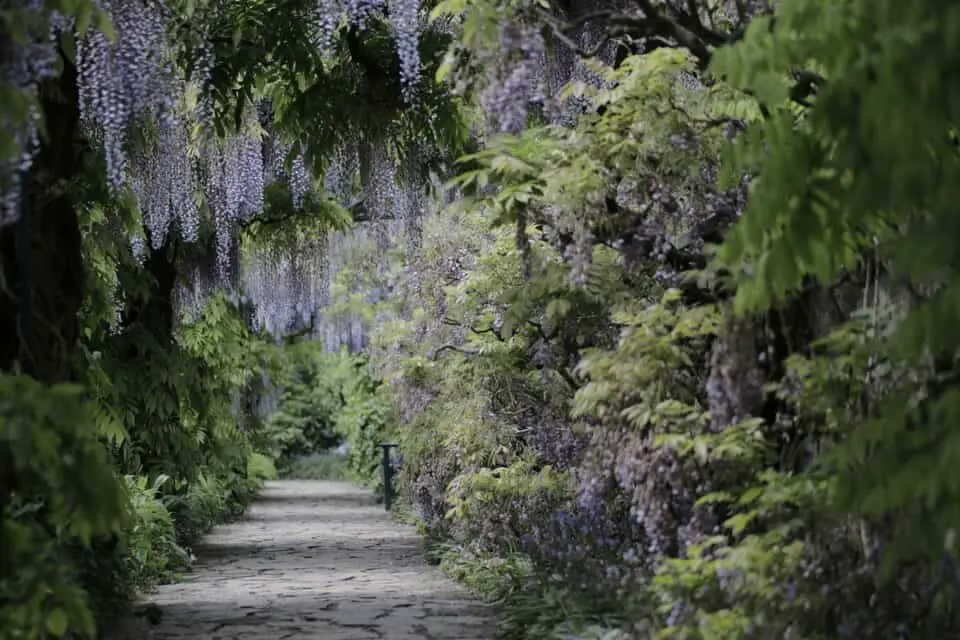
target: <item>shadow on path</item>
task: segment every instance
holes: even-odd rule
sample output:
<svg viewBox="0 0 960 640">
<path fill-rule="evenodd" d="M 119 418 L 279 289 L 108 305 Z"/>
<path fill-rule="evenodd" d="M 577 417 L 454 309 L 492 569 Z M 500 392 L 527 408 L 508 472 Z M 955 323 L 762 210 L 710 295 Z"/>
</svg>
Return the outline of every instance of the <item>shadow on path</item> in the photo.
<svg viewBox="0 0 960 640">
<path fill-rule="evenodd" d="M 492 640 L 496 626 L 488 610 L 423 560 L 419 539 L 412 529 L 396 524 L 374 500 L 370 492 L 346 483 L 322 481 L 280 481 L 268 483 L 263 496 L 244 520 L 217 528 L 197 550 L 199 562 L 183 582 L 163 587 L 148 599 L 162 610 L 161 624 L 147 631 L 143 625 L 112 635 L 109 640 L 187 639 L 204 640 Z"/>
</svg>

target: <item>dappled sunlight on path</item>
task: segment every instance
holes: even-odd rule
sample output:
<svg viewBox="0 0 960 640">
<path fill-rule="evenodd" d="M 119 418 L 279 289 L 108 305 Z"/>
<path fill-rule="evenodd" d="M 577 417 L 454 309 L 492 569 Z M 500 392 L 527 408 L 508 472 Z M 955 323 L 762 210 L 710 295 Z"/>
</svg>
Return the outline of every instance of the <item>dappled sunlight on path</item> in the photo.
<svg viewBox="0 0 960 640">
<path fill-rule="evenodd" d="M 412 529 L 395 523 L 374 500 L 369 492 L 346 483 L 322 481 L 279 481 L 270 483 L 246 519 L 217 528 L 196 551 L 199 560 L 183 583 L 165 586 L 148 599 L 162 610 L 161 623 L 147 632 L 142 627 L 113 636 L 110 640 L 141 639 L 256 640 L 310 639 L 339 640 L 491 640 L 495 626 L 488 610 L 423 560 L 419 538 Z"/>
</svg>

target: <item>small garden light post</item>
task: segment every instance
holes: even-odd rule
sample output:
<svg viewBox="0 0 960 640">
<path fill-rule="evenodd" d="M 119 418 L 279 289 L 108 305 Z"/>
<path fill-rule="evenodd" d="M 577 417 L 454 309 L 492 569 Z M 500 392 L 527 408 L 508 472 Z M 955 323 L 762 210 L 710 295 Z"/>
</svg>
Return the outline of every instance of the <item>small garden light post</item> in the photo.
<svg viewBox="0 0 960 640">
<path fill-rule="evenodd" d="M 396 444 L 386 443 L 381 443 L 382 455 L 383 485 L 383 496 L 385 508 L 388 512 L 391 508 L 393 499 L 393 468 L 390 454 L 391 450 L 397 446 Z"/>
</svg>

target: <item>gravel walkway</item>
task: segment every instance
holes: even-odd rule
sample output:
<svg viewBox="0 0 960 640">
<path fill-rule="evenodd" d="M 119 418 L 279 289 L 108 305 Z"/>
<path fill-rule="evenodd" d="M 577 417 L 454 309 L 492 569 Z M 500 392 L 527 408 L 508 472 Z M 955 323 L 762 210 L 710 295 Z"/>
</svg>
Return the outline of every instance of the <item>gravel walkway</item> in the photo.
<svg viewBox="0 0 960 640">
<path fill-rule="evenodd" d="M 423 560 L 419 538 L 412 529 L 395 523 L 374 500 L 369 492 L 346 483 L 319 481 L 279 481 L 270 483 L 244 520 L 217 528 L 196 551 L 199 560 L 183 582 L 162 587 L 148 599 L 162 610 L 161 623 L 145 632 L 145 621 L 119 634 L 113 640 L 176 639 L 217 640 L 275 640 L 298 639 L 349 640 L 492 640 L 496 626 L 488 610 Z"/>
</svg>

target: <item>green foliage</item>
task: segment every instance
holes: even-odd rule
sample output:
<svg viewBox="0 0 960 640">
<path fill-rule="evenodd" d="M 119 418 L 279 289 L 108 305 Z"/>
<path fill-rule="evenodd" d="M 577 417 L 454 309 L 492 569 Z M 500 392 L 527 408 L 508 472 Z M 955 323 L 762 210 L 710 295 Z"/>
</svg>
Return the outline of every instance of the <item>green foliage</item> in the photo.
<svg viewBox="0 0 960 640">
<path fill-rule="evenodd" d="M 211 302 L 196 322 L 183 327 L 181 344 L 167 344 L 146 325 L 131 327 L 123 336 L 104 345 L 103 366 L 113 374 L 105 387 L 96 388 L 103 403 L 122 419 L 129 437 L 121 444 L 119 453 L 125 471 L 150 475 L 164 474 L 171 477 L 173 489 L 182 481 L 190 481 L 208 461 L 211 454 L 224 447 L 229 448 L 241 441 L 235 421 L 230 412 L 230 399 L 247 381 L 253 367 L 259 363 L 260 351 L 236 313 L 222 300 Z M 143 359 L 130 360 L 131 349 Z"/>
<path fill-rule="evenodd" d="M 299 209 L 295 208 L 288 188 L 284 184 L 276 183 L 266 187 L 265 194 L 264 213 L 256 217 L 244 228 L 241 246 L 248 247 L 250 243 L 265 244 L 275 247 L 290 247 L 301 248 L 310 240 L 322 239 L 330 231 L 345 229 L 351 220 L 349 212 L 332 200 L 323 198 L 315 192 L 307 193 Z"/>
<path fill-rule="evenodd" d="M 242 513 L 266 480 L 277 476 L 272 455 L 318 451 L 335 442 L 334 429 L 359 438 L 351 467 L 372 474 L 368 442 L 378 442 L 388 420 L 372 381 L 328 377 L 317 360 L 301 359 L 288 371 L 279 350 L 249 333 L 241 311 L 219 296 L 196 319 L 177 318 L 172 292 L 194 265 L 203 263 L 212 241 L 210 220 L 203 219 L 196 247 L 171 238 L 140 263 L 129 249 L 129 237 L 143 238 L 143 221 L 131 194 L 105 189 L 103 158 L 87 153 L 77 184 L 61 185 L 57 175 L 48 176 L 58 195 L 63 185 L 80 223 L 84 268 L 79 344 L 66 344 L 62 355 L 83 387 L 42 389 L 26 378 L 3 376 L 0 442 L 0 628 L 17 638 L 94 634 L 95 621 L 115 614 L 111 607 L 183 569 L 188 547 L 215 524 Z M 409 170 L 422 174 L 461 153 L 468 136 L 458 101 L 440 86 L 426 81 L 415 103 L 402 100 L 393 37 L 386 23 L 374 24 L 358 38 L 341 28 L 332 54 L 325 57 L 312 45 L 316 2 L 212 2 L 177 0 L 168 4 L 179 27 L 172 37 L 182 71 L 191 76 L 199 43 L 214 43 L 215 127 L 220 134 L 239 128 L 243 110 L 262 98 L 274 99 L 278 133 L 305 153 L 319 175 L 335 149 L 343 143 L 385 142 Z M 245 227 L 243 241 L 297 246 L 345 226 L 349 213 L 315 193 L 294 213 L 288 190 L 275 186 L 267 189 L 265 213 Z M 113 32 L 90 2 L 46 1 L 40 14 L 4 6 L 0 11 L 0 38 L 19 42 L 46 35 L 51 11 L 77 18 L 81 34 L 92 21 L 109 34 Z M 38 97 L 3 84 L 0 88 L 0 162 L 23 155 L 19 145 Z M 266 427 L 252 409 L 263 371 L 271 372 L 271 385 L 288 389 L 283 415 Z M 421 41 L 421 56 L 429 72 L 450 39 L 444 32 L 430 32 Z M 130 147 L 147 152 L 157 142 L 152 123 L 145 122 L 130 134 Z M 419 152 L 425 139 L 443 146 L 443 152 L 429 159 Z M 192 114 L 197 98 L 191 85 L 179 108 Z M 49 147 L 73 149 L 81 140 L 49 139 Z M 74 56 L 76 43 L 67 35 L 60 41 L 67 58 Z M 196 157 L 198 123 L 188 117 L 195 130 L 188 149 Z M 277 431 L 297 434 L 284 444 Z M 0 191 L 6 191 L 8 175 L 0 176 Z"/>
<path fill-rule="evenodd" d="M 380 382 L 369 369 L 362 358 L 342 352 L 338 354 L 324 354 L 316 342 L 301 341 L 286 348 L 292 372 L 276 412 L 267 423 L 266 434 L 271 443 L 271 452 L 280 463 L 283 475 L 302 478 L 352 478 L 379 490 L 382 482 L 380 443 L 388 441 L 392 432 L 393 418 L 390 405 Z M 348 447 L 344 456 L 331 452 L 331 447 L 342 443 Z"/>
<path fill-rule="evenodd" d="M 471 195 L 435 224 L 447 227 L 424 240 L 422 314 L 393 302 L 404 318 L 377 327 L 375 364 L 392 382 L 391 400 L 401 411 L 405 488 L 427 511 L 431 499 L 455 521 L 439 534 L 476 542 L 483 526 L 509 519 L 506 504 L 540 470 L 523 457 L 520 397 L 536 398 L 535 420 L 546 421 L 555 412 L 564 420 L 621 432 L 652 465 L 666 456 L 679 456 L 678 466 L 711 481 L 697 487 L 698 508 L 718 517 L 720 531 L 681 557 L 655 557 L 645 597 L 657 603 L 650 617 L 664 635 L 684 638 L 835 637 L 849 624 L 881 638 L 898 628 L 941 636 L 953 621 L 950 587 L 926 566 L 899 565 L 898 581 L 876 585 L 878 548 L 886 544 L 887 559 L 955 555 L 954 437 L 955 331 L 953 221 L 948 219 L 957 180 L 955 85 L 943 80 L 957 68 L 954 7 L 932 0 L 905 9 L 885 3 L 793 1 L 777 3 L 775 15 L 758 18 L 736 43 L 716 47 L 706 90 L 689 91 L 680 80 L 695 69 L 690 55 L 666 47 L 624 60 L 602 91 L 573 84 L 567 95 L 588 94 L 599 107 L 570 128 L 540 127 L 488 141 L 485 149 L 466 158 L 455 183 Z M 753 175 L 747 210 L 720 249 L 701 292 L 715 300 L 732 293 L 735 311 L 747 317 L 767 359 L 764 406 L 721 427 L 711 422 L 707 375 L 730 364 L 709 357 L 733 323 L 724 305 L 696 306 L 675 290 L 663 297 L 643 266 L 624 265 L 625 256 L 599 248 L 569 262 L 586 272 L 585 287 L 568 287 L 570 267 L 541 236 L 543 227 L 572 235 L 586 228 L 601 245 L 628 239 L 643 218 L 656 216 L 677 248 L 699 219 L 667 216 L 648 203 L 651 190 L 662 189 L 687 202 L 705 203 L 713 186 L 698 171 L 723 155 L 729 185 Z M 434 14 L 466 15 L 461 36 L 440 74 L 463 64 L 466 49 L 480 79 L 492 63 L 501 25 L 532 2 L 443 2 Z M 567 386 L 530 384 L 532 346 L 548 335 L 576 369 L 554 369 Z M 610 209 L 603 197 L 638 182 L 638 208 Z M 732 123 L 742 130 L 731 146 L 717 125 Z M 682 149 L 672 138 L 693 135 L 698 143 Z M 915 137 L 905 127 L 916 118 L 924 122 Z M 518 470 L 508 481 L 488 469 Z M 499 561 L 472 557 L 471 568 Z M 465 570 L 463 576 L 483 589 L 482 581 Z M 919 70 L 921 54 L 937 58 Z"/>
<path fill-rule="evenodd" d="M 335 432 L 349 445 L 347 467 L 350 473 L 376 490 L 382 487 L 382 476 L 380 472 L 381 452 L 379 444 L 389 441 L 391 433 L 391 408 L 379 383 L 364 366 L 361 360 L 350 358 L 345 363 L 352 371 L 342 391 L 345 402 L 335 422 Z"/>
<path fill-rule="evenodd" d="M 266 436 L 271 440 L 271 454 L 284 469 L 296 458 L 322 452 L 339 443 L 340 437 L 336 432 L 336 422 L 345 402 L 345 386 L 351 373 L 348 365 L 341 357 L 324 355 L 318 344 L 306 341 L 297 343 L 287 348 L 291 371 L 288 384 L 283 389 L 276 411 L 269 419 L 265 428 Z"/>
<path fill-rule="evenodd" d="M 178 542 L 187 547 L 197 542 L 217 524 L 231 511 L 231 495 L 224 479 L 203 474 L 196 478 L 187 488 L 184 494 L 170 500 L 170 510 L 177 524 Z"/>
<path fill-rule="evenodd" d="M 278 472 L 274 461 L 269 457 L 263 454 L 254 452 L 248 457 L 246 477 L 251 486 L 259 489 L 261 484 L 267 481 L 278 479 Z"/>
<path fill-rule="evenodd" d="M 94 414 L 78 388 L 66 385 L 47 387 L 25 376 L 3 375 L 0 379 L 0 521 L 0 626 L 10 638 L 63 637 L 70 629 L 93 635 L 94 617 L 87 594 L 83 588 L 79 552 L 92 550 L 100 538 L 120 533 L 126 519 L 123 487 L 114 475 L 106 450 L 97 442 Z"/>
<path fill-rule="evenodd" d="M 3 571 L 2 600 L 13 605 L 0 608 L 1 626 L 18 637 L 33 638 L 46 623 L 53 626 L 44 635 L 92 637 L 96 623 L 118 616 L 135 592 L 175 578 L 188 561 L 188 546 L 213 525 L 242 512 L 267 478 L 275 476 L 271 461 L 251 451 L 250 435 L 240 432 L 231 410 L 232 400 L 246 387 L 251 374 L 271 365 L 275 349 L 253 338 L 234 309 L 223 300 L 214 300 L 198 320 L 183 327 L 177 344 L 156 325 L 156 281 L 130 257 L 129 248 L 106 231 L 111 210 L 93 206 L 84 212 L 84 238 L 91 267 L 87 274 L 88 290 L 82 317 L 84 325 L 83 363 L 85 389 L 62 386 L 47 390 L 23 376 L 5 376 L 2 395 L 8 412 L 0 440 L 3 559 L 11 564 Z M 134 308 L 140 303 L 152 309 L 146 321 L 119 326 L 115 319 L 118 302 Z M 128 473 L 126 492 L 121 476 Z"/>
<path fill-rule="evenodd" d="M 612 89 L 598 89 L 573 83 L 567 90 L 569 96 L 589 96 L 602 111 L 585 115 L 575 128 L 548 126 L 529 129 L 518 135 L 491 139 L 485 149 L 463 159 L 480 166 L 460 173 L 455 182 L 465 187 L 481 188 L 490 183 L 500 186 L 494 195 L 480 199 L 490 209 L 494 224 L 512 222 L 520 212 L 528 219 L 538 219 L 549 206 L 562 218 L 544 220 L 554 227 L 586 225 L 600 238 L 619 238 L 635 221 L 636 212 L 625 208 L 617 212 L 608 212 L 600 195 L 612 186 L 622 185 L 637 188 L 647 197 L 646 184 L 664 184 L 674 193 L 697 202 L 704 201 L 710 186 L 701 179 L 697 167 L 714 157 L 724 141 L 715 114 L 723 94 L 708 96 L 684 89 L 678 74 L 692 70 L 692 61 L 683 51 L 660 49 L 648 55 L 628 57 L 617 69 L 602 72 Z M 675 135 L 696 135 L 701 143 L 687 150 L 678 149 L 670 140 Z M 672 238 L 678 238 L 689 230 L 682 219 L 664 218 Z"/>
<path fill-rule="evenodd" d="M 527 633 L 543 632 L 542 622 L 548 625 L 551 618 L 554 622 L 570 620 L 572 612 L 555 601 L 544 598 L 544 590 L 537 582 L 529 560 L 521 554 L 510 555 L 502 557 L 454 546 L 448 546 L 439 550 L 441 568 L 446 574 L 462 583 L 483 600 L 498 607 L 498 619 L 500 623 L 500 637 L 511 639 L 525 637 Z M 544 606 L 548 600 L 553 606 L 547 610 Z"/>
<path fill-rule="evenodd" d="M 911 513 L 898 533 L 897 555 L 938 557 L 945 548 L 956 554 L 957 488 L 945 471 L 958 463 L 955 430 L 956 394 L 952 364 L 958 344 L 954 273 L 957 266 L 955 203 L 960 165 L 955 135 L 958 118 L 956 84 L 946 81 L 960 64 L 955 43 L 960 37 L 957 6 L 937 0 L 910 3 L 852 1 L 827 4 L 806 0 L 795 0 L 778 5 L 776 18 L 755 21 L 740 44 L 718 52 L 714 66 L 735 88 L 749 88 L 772 111 L 731 153 L 731 174 L 745 169 L 757 174 L 748 209 L 718 255 L 718 265 L 738 273 L 736 302 L 739 310 L 764 309 L 798 290 L 809 275 L 826 284 L 835 281 L 845 270 L 857 270 L 871 254 L 891 280 L 873 285 L 895 290 L 905 281 L 916 295 L 905 318 L 887 329 L 872 348 L 878 361 L 888 360 L 917 372 L 923 381 L 902 387 L 870 409 L 834 460 L 840 465 L 840 501 L 845 509 L 875 517 L 904 510 Z M 801 115 L 787 106 L 789 72 L 805 67 L 816 91 Z"/>
<path fill-rule="evenodd" d="M 90 163 L 72 193 L 81 221 L 86 277 L 81 344 L 70 354 L 83 387 L 48 387 L 18 375 L 0 376 L 0 627 L 13 638 L 92 634 L 103 602 L 175 577 L 191 544 L 218 522 L 241 512 L 277 468 L 300 475 L 342 475 L 378 485 L 381 441 L 396 440 L 404 457 L 401 485 L 432 538 L 457 543 L 443 553 L 445 567 L 502 608 L 516 637 L 571 637 L 590 624 L 627 625 L 633 635 L 704 639 L 839 636 L 851 624 L 867 637 L 888 637 L 898 628 L 918 637 L 948 637 L 957 627 L 956 584 L 928 560 L 955 561 L 960 527 L 957 418 L 957 233 L 960 9 L 945 0 L 785 0 L 729 39 L 687 15 L 664 40 L 686 42 L 678 33 L 709 39 L 707 54 L 664 46 L 603 71 L 604 89 L 571 83 L 565 97 L 588 97 L 597 107 L 571 127 L 539 126 L 491 140 L 462 160 L 456 181 L 468 197 L 426 225 L 422 252 L 397 250 L 384 271 L 372 242 L 337 274 L 328 316 L 357 315 L 374 333 L 369 357 L 325 356 L 305 341 L 278 350 L 249 333 L 239 310 L 220 297 L 188 323 L 173 317 L 170 288 L 188 265 L 202 260 L 210 231 L 204 224 L 200 248 L 171 243 L 139 265 L 125 241 L 142 223 L 129 197 L 105 193 L 101 165 Z M 217 131 L 237 129 L 245 108 L 264 97 L 274 102 L 277 132 L 320 173 L 341 145 L 385 146 L 407 171 L 424 175 L 468 150 L 471 107 L 431 78 L 447 76 L 469 90 L 496 74 L 503 22 L 542 19 L 542 2 L 448 0 L 432 16 L 463 16 L 457 41 L 445 30 L 429 30 L 420 42 L 425 76 L 417 102 L 403 102 L 390 25 L 382 21 L 359 33 L 342 24 L 329 53 L 308 46 L 316 2 L 177 2 L 179 62 L 189 72 L 199 41 L 213 41 Z M 647 466 L 644 482 L 603 500 L 625 522 L 650 501 L 662 461 L 684 478 L 697 514 L 717 521 L 710 534 L 678 552 L 650 552 L 638 579 L 600 601 L 549 562 L 519 551 L 529 521 L 571 508 L 578 473 L 616 466 L 630 446 Z M 711 305 L 656 284 L 652 259 L 633 260 L 625 246 L 652 220 L 678 251 L 712 205 L 715 185 L 703 174 L 721 159 L 730 186 L 751 175 L 748 206 L 722 244 L 697 290 Z M 295 217 L 287 189 L 269 187 L 266 212 L 243 230 L 246 246 L 304 247 L 345 226 L 349 212 L 318 195 Z M 763 346 L 765 394 L 760 405 L 722 425 L 713 374 L 733 367 L 714 354 L 732 330 Z M 36 97 L 0 85 L 0 162 L 13 157 Z M 50 10 L 99 21 L 89 2 L 60 0 L 29 23 L 20 9 L 0 8 L 0 36 L 18 40 L 45 32 Z M 576 473 L 544 462 L 530 432 L 568 437 L 589 434 L 591 458 L 572 460 Z M 265 369 L 282 393 L 279 412 L 264 423 L 250 409 Z M 672 25 L 668 3 L 642 3 L 651 30 Z M 666 192 L 693 214 L 675 215 L 652 195 Z M 390 300 L 370 306 L 361 292 L 375 288 L 396 292 Z M 703 90 L 683 83 L 709 57 Z M 350 446 L 346 461 L 323 453 L 341 439 Z M 633 194 L 636 206 L 610 206 L 622 189 Z M 889 580 L 878 582 L 881 548 L 886 556 Z M 720 126 L 733 123 L 738 137 L 731 145 Z M 134 144 L 152 142 L 146 127 Z"/>
<path fill-rule="evenodd" d="M 277 131 L 294 145 L 294 152 L 302 149 L 319 176 L 336 150 L 343 144 L 388 142 L 402 160 L 401 165 L 412 170 L 426 171 L 418 151 L 423 143 L 440 152 L 441 160 L 451 161 L 466 149 L 467 131 L 458 101 L 439 84 L 430 81 L 451 37 L 438 30 L 426 30 L 419 45 L 425 76 L 415 102 L 405 102 L 401 91 L 399 67 L 393 34 L 386 20 L 371 19 L 362 31 L 339 25 L 332 50 L 326 55 L 315 46 L 316 4 L 310 0 L 285 1 L 281 11 L 269 2 L 242 2 L 235 0 L 229 2 L 199 3 L 191 15 L 184 14 L 179 41 L 184 43 L 184 65 L 191 69 L 197 49 L 188 46 L 202 34 L 215 44 L 213 78 L 219 128 L 225 131 L 234 127 L 245 106 L 260 98 L 269 98 L 275 107 Z"/>
<path fill-rule="evenodd" d="M 173 519 L 159 495 L 159 489 L 169 479 L 161 475 L 149 486 L 145 477 L 135 478 L 127 475 L 126 480 L 135 521 L 126 536 L 126 561 L 129 568 L 131 586 L 141 590 L 148 590 L 156 585 L 171 581 L 177 577 L 179 570 L 185 567 L 189 559 L 188 553 L 177 542 L 177 533 Z"/>
<path fill-rule="evenodd" d="M 79 388 L 67 385 L 47 387 L 25 376 L 5 375 L 0 378 L 0 391 L 3 426 L 3 437 L 4 507 L 32 510 L 29 506 L 33 499 L 40 499 L 51 512 L 53 526 L 87 543 L 95 536 L 113 532 L 122 522 L 123 493 L 112 472 L 106 453 L 97 441 L 91 411 Z"/>
<path fill-rule="evenodd" d="M 674 429 L 695 434 L 705 418 L 698 402 L 703 383 L 703 363 L 699 358 L 709 337 L 716 333 L 720 318 L 715 308 L 708 306 L 685 308 L 680 301 L 679 290 L 668 290 L 659 304 L 640 306 L 614 313 L 613 320 L 623 327 L 617 349 L 613 351 L 595 349 L 586 351 L 579 365 L 580 374 L 590 381 L 578 390 L 573 406 L 573 416 L 593 416 L 614 422 L 622 420 L 641 433 L 649 429 L 657 433 L 671 433 Z"/>
<path fill-rule="evenodd" d="M 618 634 L 614 622 L 607 627 L 595 624 L 596 618 L 589 609 L 581 608 L 578 601 L 569 597 L 562 587 L 544 583 L 528 557 L 520 553 L 495 555 L 473 549 L 450 545 L 438 545 L 434 552 L 440 557 L 440 566 L 446 574 L 468 587 L 474 594 L 495 607 L 499 624 L 498 637 L 507 640 L 523 640 L 529 638 L 542 638 L 552 640 L 624 640 L 625 636 Z"/>
<path fill-rule="evenodd" d="M 293 460 L 284 474 L 287 478 L 310 480 L 348 480 L 352 478 L 347 465 L 347 456 L 333 452 L 318 453 Z"/>
<path fill-rule="evenodd" d="M 492 514 L 500 514 L 494 534 L 500 547 L 519 547 L 521 534 L 526 531 L 528 519 L 531 515 L 546 518 L 550 509 L 569 500 L 572 496 L 572 484 L 567 474 L 559 473 L 549 466 L 535 470 L 535 465 L 525 461 L 518 461 L 509 466 L 493 469 L 485 468 L 461 474 L 448 484 L 448 502 L 451 508 L 445 516 L 453 522 L 456 539 L 468 546 L 478 545 L 482 549 L 482 539 Z M 521 511 L 514 507 L 521 502 L 525 504 Z M 520 513 L 525 514 L 527 519 L 521 519 Z"/>
</svg>

